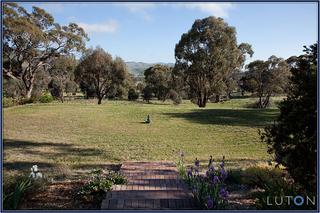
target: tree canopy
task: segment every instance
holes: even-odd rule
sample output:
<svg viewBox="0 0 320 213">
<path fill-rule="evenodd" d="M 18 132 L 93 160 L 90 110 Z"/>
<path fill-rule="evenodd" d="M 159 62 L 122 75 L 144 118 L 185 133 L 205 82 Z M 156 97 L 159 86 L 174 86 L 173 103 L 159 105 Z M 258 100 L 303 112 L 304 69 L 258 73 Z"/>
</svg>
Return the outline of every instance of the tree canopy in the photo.
<svg viewBox="0 0 320 213">
<path fill-rule="evenodd" d="M 205 107 L 209 97 L 216 93 L 221 93 L 221 89 L 225 88 L 228 81 L 234 72 L 238 71 L 243 65 L 247 53 L 251 56 L 253 53 L 251 45 L 244 43 L 237 45 L 236 32 L 235 28 L 228 25 L 222 18 L 209 17 L 201 20 L 196 20 L 189 31 L 183 34 L 179 42 L 175 48 L 175 57 L 176 61 L 175 74 L 178 75 L 183 76 L 184 82 L 189 85 L 191 96 L 197 98 L 197 105 L 200 107 Z"/>
<path fill-rule="evenodd" d="M 126 79 L 129 75 L 126 66 L 124 62 L 121 58 L 117 57 L 114 60 L 111 55 L 103 50 L 103 49 L 99 47 L 95 49 L 91 49 L 87 50 L 86 54 L 81 58 L 75 72 L 76 80 L 79 84 L 89 85 L 95 92 L 95 94 L 98 99 L 98 104 L 101 104 L 102 99 L 111 92 L 114 88 L 124 84 Z"/>
<path fill-rule="evenodd" d="M 166 98 L 171 86 L 171 80 L 172 68 L 165 65 L 157 64 L 145 70 L 144 74 L 145 76 L 145 80 L 146 84 L 150 87 L 155 95 L 158 99 L 159 100 L 165 101 Z"/>
<path fill-rule="evenodd" d="M 259 108 L 264 108 L 269 105 L 270 97 L 275 94 L 279 94 L 284 93 L 288 86 L 288 82 L 290 74 L 289 67 L 287 63 L 284 59 L 276 57 L 277 56 L 272 56 L 266 61 L 258 60 L 254 61 L 247 65 L 247 71 L 242 79 L 242 85 L 243 89 L 256 94 L 259 98 L 258 105 Z"/>
<path fill-rule="evenodd" d="M 84 30 L 75 23 L 71 23 L 66 26 L 62 26 L 55 22 L 53 17 L 43 9 L 34 6 L 31 13 L 27 12 L 24 8 L 14 3 L 4 3 L 3 8 L 3 71 L 4 77 L 13 79 L 17 81 L 26 98 L 30 98 L 34 85 L 36 73 L 41 69 L 47 69 L 51 65 L 47 62 L 53 58 L 62 55 L 66 55 L 83 51 L 85 47 L 85 42 L 88 38 Z"/>
</svg>

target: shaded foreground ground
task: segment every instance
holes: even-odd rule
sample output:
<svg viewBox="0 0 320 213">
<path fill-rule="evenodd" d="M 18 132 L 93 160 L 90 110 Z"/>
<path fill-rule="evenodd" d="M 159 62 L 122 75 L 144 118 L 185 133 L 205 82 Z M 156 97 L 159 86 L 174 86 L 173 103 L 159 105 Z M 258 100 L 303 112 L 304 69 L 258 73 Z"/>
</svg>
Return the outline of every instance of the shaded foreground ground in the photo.
<svg viewBox="0 0 320 213">
<path fill-rule="evenodd" d="M 179 177 L 174 162 L 161 162 L 126 162 L 122 165 L 120 170 L 126 177 L 129 182 L 125 185 L 114 185 L 112 191 L 108 193 L 104 200 L 96 199 L 94 196 L 86 200 L 79 200 L 76 194 L 85 183 L 85 178 L 81 178 L 81 174 L 77 174 L 79 179 L 56 181 L 48 184 L 44 187 L 24 196 L 19 209 L 49 209 L 53 210 L 72 209 L 111 209 L 115 210 L 134 209 L 155 209 L 181 209 L 196 209 L 196 207 L 190 190 L 184 182 Z M 255 200 L 252 189 L 245 188 L 241 185 L 237 184 L 228 184 L 228 189 L 230 193 L 229 202 L 229 209 L 255 209 Z M 109 165 L 105 170 L 119 170 L 119 165 Z"/>
<path fill-rule="evenodd" d="M 211 154 L 216 159 L 225 154 L 228 167 L 243 167 L 259 161 L 266 161 L 271 157 L 267 155 L 265 144 L 260 143 L 258 131 L 266 125 L 272 123 L 278 113 L 276 108 L 260 110 L 246 108 L 246 105 L 252 103 L 254 99 L 235 99 L 222 103 L 215 104 L 210 103 L 206 109 L 200 109 L 188 101 L 176 107 L 170 103 L 155 102 L 151 104 L 129 102 L 125 101 L 106 101 L 101 105 L 97 105 L 95 100 L 84 100 L 61 103 L 25 105 L 4 109 L 4 164 L 5 174 L 14 174 L 19 173 L 28 174 L 32 165 L 36 163 L 45 175 L 59 177 L 68 176 L 71 171 L 78 169 L 92 169 L 99 168 L 109 163 L 118 163 L 129 160 L 148 161 L 168 160 L 175 161 L 180 150 L 185 151 L 186 161 L 191 163 L 196 157 L 205 162 Z M 149 113 L 152 120 L 152 124 L 143 124 L 144 120 Z"/>
</svg>

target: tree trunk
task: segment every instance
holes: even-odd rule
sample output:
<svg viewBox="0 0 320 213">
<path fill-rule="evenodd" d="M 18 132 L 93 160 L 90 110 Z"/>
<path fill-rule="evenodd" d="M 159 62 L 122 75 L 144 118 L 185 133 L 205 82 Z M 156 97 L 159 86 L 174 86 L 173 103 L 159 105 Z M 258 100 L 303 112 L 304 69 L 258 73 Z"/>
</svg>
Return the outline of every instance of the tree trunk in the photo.
<svg viewBox="0 0 320 213">
<path fill-rule="evenodd" d="M 220 101 L 220 96 L 221 95 L 217 94 L 215 100 L 216 103 L 219 103 Z"/>
<path fill-rule="evenodd" d="M 103 97 L 98 97 L 98 104 L 101 104 Z"/>
<path fill-rule="evenodd" d="M 206 106 L 207 98 L 206 97 L 200 98 L 202 97 L 199 97 L 197 103 L 197 105 L 201 108 L 207 107 Z"/>
<path fill-rule="evenodd" d="M 28 99 L 30 99 L 32 94 L 33 88 L 33 83 L 34 82 L 30 83 L 30 86 L 26 88 L 26 96 L 24 96 Z"/>
<path fill-rule="evenodd" d="M 229 100 L 231 99 L 231 92 L 228 92 L 226 97 L 228 101 Z"/>
<path fill-rule="evenodd" d="M 263 102 L 262 108 L 266 108 L 269 104 L 270 100 L 270 96 L 272 95 L 267 95 L 264 101 Z"/>
<path fill-rule="evenodd" d="M 259 108 L 263 108 L 262 103 L 262 97 L 263 96 L 259 95 L 259 101 L 258 106 Z"/>
</svg>

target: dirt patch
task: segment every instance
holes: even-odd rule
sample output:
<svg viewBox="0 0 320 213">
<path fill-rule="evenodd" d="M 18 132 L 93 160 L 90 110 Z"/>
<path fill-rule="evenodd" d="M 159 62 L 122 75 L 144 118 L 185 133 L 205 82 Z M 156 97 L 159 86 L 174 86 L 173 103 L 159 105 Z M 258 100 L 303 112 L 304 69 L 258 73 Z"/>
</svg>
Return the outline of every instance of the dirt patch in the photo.
<svg viewBox="0 0 320 213">
<path fill-rule="evenodd" d="M 100 209 L 102 200 L 93 196 L 88 196 L 86 200 L 80 198 L 77 194 L 83 185 L 85 185 L 90 175 L 87 174 L 91 171 L 88 169 L 82 169 L 80 170 L 74 170 L 72 176 L 68 176 L 68 180 L 61 180 L 48 183 L 40 189 L 30 192 L 26 194 L 21 202 L 19 209 L 48 210 L 71 210 L 88 209 L 95 210 Z M 120 169 L 121 165 L 104 165 L 104 171 L 117 171 Z"/>
<path fill-rule="evenodd" d="M 254 197 L 255 190 L 249 188 L 248 186 L 239 184 L 231 184 L 233 185 L 229 185 L 230 192 L 229 199 L 229 208 L 235 210 L 255 210 L 255 195 Z"/>
<path fill-rule="evenodd" d="M 100 202 L 98 205 L 94 200 L 86 202 L 80 201 L 76 199 L 76 195 L 79 189 L 84 185 L 85 181 L 70 181 L 68 182 L 63 182 L 51 183 L 46 186 L 45 189 L 33 192 L 25 196 L 19 209 L 49 209 L 53 210 L 58 209 L 100 209 Z"/>
</svg>

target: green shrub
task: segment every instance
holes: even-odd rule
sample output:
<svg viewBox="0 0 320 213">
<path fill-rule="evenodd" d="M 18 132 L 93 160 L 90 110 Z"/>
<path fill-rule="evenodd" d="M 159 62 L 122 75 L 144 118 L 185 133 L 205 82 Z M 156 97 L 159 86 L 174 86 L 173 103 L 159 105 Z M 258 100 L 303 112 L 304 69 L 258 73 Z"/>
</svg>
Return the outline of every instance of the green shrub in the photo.
<svg viewBox="0 0 320 213">
<path fill-rule="evenodd" d="M 40 98 L 39 101 L 42 103 L 49 103 L 53 101 L 54 100 L 52 95 L 51 94 L 47 92 L 48 93 L 43 94 Z"/>
<path fill-rule="evenodd" d="M 250 167 L 243 171 L 243 173 L 241 179 L 242 184 L 245 184 L 252 187 L 258 187 L 262 188 L 265 184 L 273 184 L 273 183 L 283 179 L 284 171 L 279 168 L 272 168 L 254 167 Z"/>
<path fill-rule="evenodd" d="M 149 103 L 151 99 L 153 96 L 153 91 L 151 87 L 147 86 L 143 89 L 142 93 L 143 93 L 142 97 L 143 95 L 143 100 L 147 101 Z"/>
<path fill-rule="evenodd" d="M 102 200 L 105 196 L 105 192 L 111 190 L 113 184 L 124 184 L 127 182 L 125 178 L 120 173 L 116 172 L 110 172 L 106 175 L 104 175 L 102 169 L 90 171 L 91 177 L 90 181 L 83 186 L 79 191 L 77 194 L 81 199 L 86 200 L 94 199 L 97 200 Z"/>
<path fill-rule="evenodd" d="M 122 184 L 126 184 L 127 182 L 127 181 L 123 175 L 118 172 L 112 171 L 111 171 L 106 175 L 106 179 L 111 181 L 114 184 L 118 185 Z"/>
<path fill-rule="evenodd" d="M 136 92 L 136 90 L 131 88 L 128 92 L 128 100 L 130 101 L 134 101 L 138 99 L 139 98 L 139 94 L 140 93 Z"/>
<path fill-rule="evenodd" d="M 226 183 L 231 184 L 243 184 L 242 179 L 243 181 L 243 173 L 244 171 L 240 169 L 232 169 L 234 170 L 229 170 L 229 172 L 228 176 L 226 180 Z"/>
<path fill-rule="evenodd" d="M 18 101 L 16 99 L 9 97 L 3 97 L 2 102 L 4 108 L 8 107 L 12 107 L 13 106 L 18 105 Z"/>
<path fill-rule="evenodd" d="M 317 155 L 318 153 L 317 146 L 317 63 L 317 43 L 309 47 L 304 47 L 305 54 L 298 57 L 291 62 L 295 64 L 291 69 L 291 75 L 287 98 L 280 103 L 280 114 L 276 121 L 273 125 L 266 127 L 261 135 L 261 140 L 268 145 L 268 153 L 274 154 L 276 162 L 285 166 L 293 179 L 302 185 L 311 193 L 315 193 L 317 188 Z"/>
</svg>

